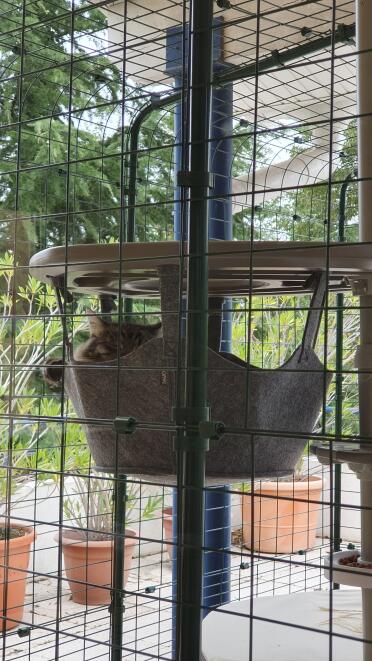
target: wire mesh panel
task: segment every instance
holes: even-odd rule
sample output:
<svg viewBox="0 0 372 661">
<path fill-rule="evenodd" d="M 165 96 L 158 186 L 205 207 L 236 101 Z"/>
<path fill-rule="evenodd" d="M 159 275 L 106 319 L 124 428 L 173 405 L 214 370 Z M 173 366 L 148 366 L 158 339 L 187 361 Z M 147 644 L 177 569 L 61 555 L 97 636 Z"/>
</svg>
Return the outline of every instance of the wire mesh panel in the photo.
<svg viewBox="0 0 372 661">
<path fill-rule="evenodd" d="M 230 661 L 372 659 L 370 421 L 371 317 L 370 142 L 370 5 L 362 0 L 153 0 L 85 1 L 77 0 L 0 0 L 1 13 L 0 376 L 0 614 L 2 659 L 20 659 Z"/>
</svg>

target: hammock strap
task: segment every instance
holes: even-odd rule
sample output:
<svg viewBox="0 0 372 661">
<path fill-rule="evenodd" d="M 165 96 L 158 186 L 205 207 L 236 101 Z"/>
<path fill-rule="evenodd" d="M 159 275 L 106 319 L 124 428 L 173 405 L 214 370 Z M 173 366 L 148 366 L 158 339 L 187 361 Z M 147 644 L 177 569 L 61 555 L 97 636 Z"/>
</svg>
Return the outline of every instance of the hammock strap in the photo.
<svg viewBox="0 0 372 661">
<path fill-rule="evenodd" d="M 313 293 L 308 313 L 302 341 L 302 348 L 300 358 L 310 350 L 314 348 L 317 338 L 324 304 L 327 280 L 327 274 L 324 272 L 316 272 L 313 276 Z"/>
<path fill-rule="evenodd" d="M 63 331 L 63 340 L 66 350 L 67 358 L 69 361 L 72 360 L 73 354 L 73 350 L 72 345 L 69 334 L 66 317 L 66 302 L 73 300 L 70 294 L 63 285 L 63 278 L 59 277 L 55 277 L 51 276 L 51 281 L 55 290 L 58 310 L 61 318 L 61 322 Z"/>
</svg>

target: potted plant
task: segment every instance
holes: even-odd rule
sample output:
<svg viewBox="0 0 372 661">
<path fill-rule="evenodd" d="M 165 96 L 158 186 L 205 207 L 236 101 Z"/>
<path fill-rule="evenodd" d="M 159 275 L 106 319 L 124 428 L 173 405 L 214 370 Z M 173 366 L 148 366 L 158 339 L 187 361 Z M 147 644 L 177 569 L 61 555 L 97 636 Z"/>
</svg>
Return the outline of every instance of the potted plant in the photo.
<svg viewBox="0 0 372 661">
<path fill-rule="evenodd" d="M 321 506 L 323 481 L 321 476 L 309 474 L 308 466 L 305 471 L 303 457 L 292 479 L 279 479 L 268 481 L 264 480 L 255 482 L 253 490 L 247 485 L 243 488 L 242 499 L 243 544 L 248 548 L 264 553 L 278 554 L 283 553 L 293 553 L 312 548 L 315 544 L 318 516 Z"/>
<path fill-rule="evenodd" d="M 47 477 L 38 472 L 49 452 L 42 448 L 53 444 L 53 425 L 41 424 L 34 414 L 50 416 L 58 414 L 58 404 L 49 398 L 40 396 L 40 382 L 39 369 L 61 344 L 63 335 L 59 321 L 52 287 L 43 285 L 17 267 L 14 254 L 11 250 L 0 252 L 0 361 L 3 368 L 0 372 L 0 416 L 13 419 L 11 437 L 8 424 L 0 424 L 0 616 L 2 620 L 0 626 L 9 629 L 17 627 L 23 616 L 28 566 L 31 548 L 36 536 L 34 527 L 22 522 L 20 516 L 22 507 L 28 501 L 27 492 L 34 492 L 37 482 Z M 17 232 L 24 231 L 23 222 L 17 222 Z M 22 423 L 16 421 L 17 415 L 22 419 Z M 25 240 L 21 246 L 27 245 Z"/>
<path fill-rule="evenodd" d="M 34 527 L 23 522 L 17 517 L 11 518 L 11 514 L 15 508 L 19 509 L 21 503 L 27 496 L 24 491 L 25 479 L 20 468 L 23 464 L 26 455 L 26 451 L 13 454 L 6 451 L 1 453 L 2 466 L 0 468 L 0 616 L 2 620 L 0 628 L 8 630 L 17 627 L 23 619 L 27 579 L 31 548 L 36 537 Z M 28 490 L 33 491 L 34 485 Z"/>
<path fill-rule="evenodd" d="M 69 477 L 69 491 L 63 502 L 65 521 L 64 526 L 58 538 L 62 546 L 66 574 L 71 592 L 73 601 L 84 604 L 109 604 L 111 600 L 112 563 L 114 542 L 113 529 L 113 480 L 93 475 L 89 476 L 76 473 Z M 141 521 L 152 518 L 163 498 L 154 496 L 141 497 L 141 501 L 145 501 L 145 506 L 140 513 L 140 491 L 143 485 L 131 483 L 128 488 L 126 504 L 126 521 L 128 525 L 137 519 Z M 124 574 L 124 585 L 126 584 L 132 564 L 133 554 L 137 541 L 137 532 L 129 527 L 125 529 Z"/>
<path fill-rule="evenodd" d="M 173 538 L 173 508 L 170 506 L 164 508 L 161 510 L 162 514 L 162 520 L 163 532 L 164 540 L 166 544 L 166 549 L 170 560 L 172 560 L 173 554 L 173 546 L 172 542 Z"/>
<path fill-rule="evenodd" d="M 2 516 L 0 520 L 0 616 L 2 620 L 0 627 L 8 630 L 17 627 L 23 619 L 27 579 L 31 548 L 36 536 L 34 528 L 17 520 L 12 520 L 5 516 L 7 496 L 4 492 L 8 488 L 5 483 L 9 484 L 7 469 L 1 468 L 0 475 L 2 506 Z M 16 478 L 11 478 L 12 497 L 19 487 Z"/>
</svg>

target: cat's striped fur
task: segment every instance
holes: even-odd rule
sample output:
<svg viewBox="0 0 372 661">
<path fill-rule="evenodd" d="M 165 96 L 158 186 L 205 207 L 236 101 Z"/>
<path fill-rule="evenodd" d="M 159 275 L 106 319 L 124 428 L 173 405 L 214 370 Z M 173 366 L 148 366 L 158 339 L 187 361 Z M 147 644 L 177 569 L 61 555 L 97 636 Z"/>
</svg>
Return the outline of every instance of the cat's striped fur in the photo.
<svg viewBox="0 0 372 661">
<path fill-rule="evenodd" d="M 108 362 L 118 357 L 118 344 L 120 356 L 127 355 L 149 340 L 162 335 L 161 324 L 147 325 L 124 323 L 119 325 L 104 320 L 89 309 L 87 313 L 90 333 L 88 340 L 78 346 L 74 352 L 74 359 L 79 362 L 93 363 Z M 62 379 L 62 361 L 58 359 L 49 359 L 43 371 L 44 380 L 50 385 L 56 385 Z"/>
</svg>

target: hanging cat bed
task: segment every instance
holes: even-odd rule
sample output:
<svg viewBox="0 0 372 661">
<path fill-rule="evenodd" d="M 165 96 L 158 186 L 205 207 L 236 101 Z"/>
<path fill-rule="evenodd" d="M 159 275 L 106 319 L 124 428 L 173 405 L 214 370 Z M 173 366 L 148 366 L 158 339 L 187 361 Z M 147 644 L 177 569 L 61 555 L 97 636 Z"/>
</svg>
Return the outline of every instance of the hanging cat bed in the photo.
<svg viewBox="0 0 372 661">
<path fill-rule="evenodd" d="M 313 276 L 313 294 L 301 345 L 279 369 L 268 370 L 251 367 L 235 356 L 218 351 L 221 320 L 219 312 L 210 316 L 210 347 L 208 351 L 208 396 L 212 420 L 223 422 L 229 431 L 219 441 L 211 442 L 206 459 L 207 484 L 221 483 L 267 477 L 283 476 L 292 474 L 307 442 L 307 435 L 313 431 L 331 377 L 314 352 L 325 292 L 325 275 L 319 272 Z M 65 386 L 78 417 L 90 421 L 85 427 L 90 450 L 97 469 L 107 473 L 120 472 L 125 474 L 149 477 L 162 483 L 174 483 L 176 472 L 176 454 L 173 448 L 173 434 L 163 428 L 173 422 L 172 412 L 176 404 L 177 358 L 184 364 L 184 341 L 178 342 L 179 272 L 178 265 L 159 267 L 163 337 L 150 340 L 131 353 L 113 361 L 98 364 L 80 363 L 70 358 L 65 371 Z M 133 435 L 119 436 L 107 427 L 95 423 L 91 420 L 112 420 L 117 416 L 130 416 L 149 427 L 145 429 L 139 427 Z"/>
</svg>

